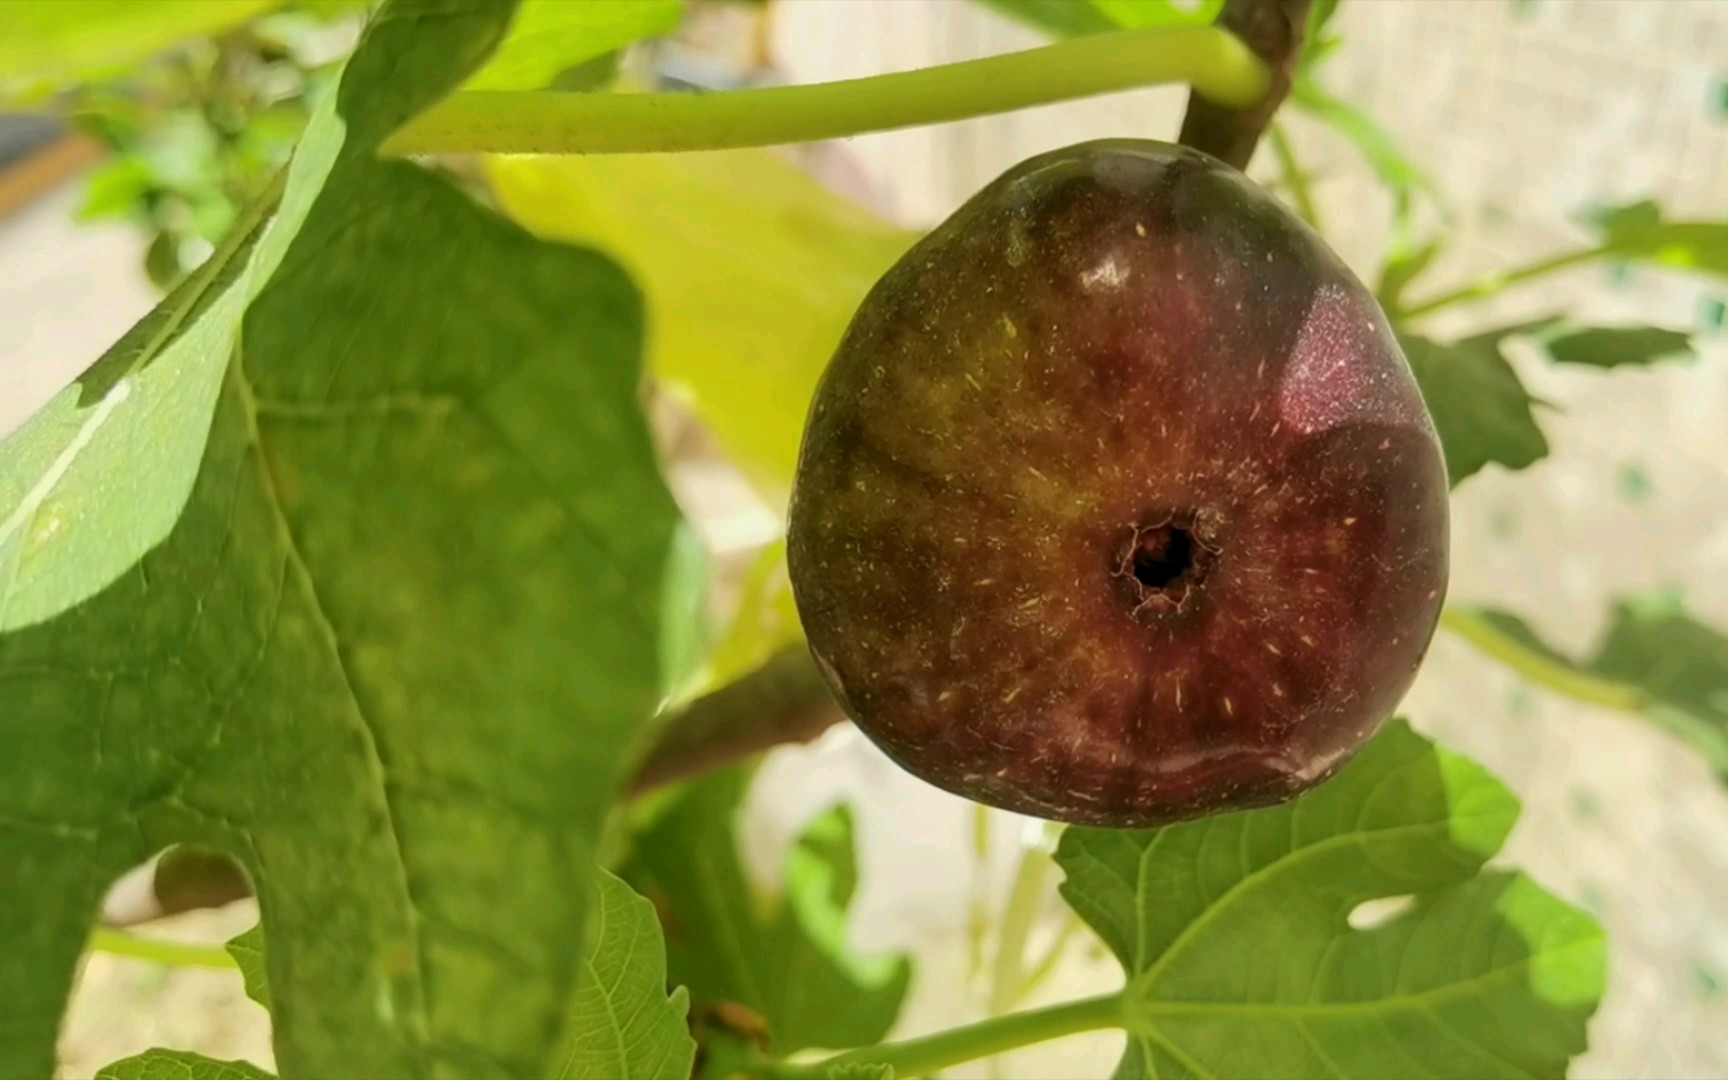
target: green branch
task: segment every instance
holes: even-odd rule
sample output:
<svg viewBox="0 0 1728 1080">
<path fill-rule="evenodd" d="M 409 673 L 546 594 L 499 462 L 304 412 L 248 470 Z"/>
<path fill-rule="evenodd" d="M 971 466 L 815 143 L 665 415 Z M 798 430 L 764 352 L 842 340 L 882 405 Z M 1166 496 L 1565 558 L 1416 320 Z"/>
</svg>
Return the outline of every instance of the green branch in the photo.
<svg viewBox="0 0 1728 1080">
<path fill-rule="evenodd" d="M 1413 319 L 1459 303 L 1484 299 L 1515 285 L 1607 255 L 1609 250 L 1599 245 L 1543 259 L 1512 270 L 1495 273 L 1484 277 L 1471 284 L 1405 308 L 1396 313 L 1399 320 Z"/>
<path fill-rule="evenodd" d="M 1536 650 L 1474 611 L 1449 607 L 1442 612 L 1441 624 L 1483 653 L 1504 663 L 1531 682 L 1568 698 L 1596 706 L 1631 712 L 1641 712 L 1648 702 L 1647 695 L 1638 687 L 1607 679 L 1579 669 Z"/>
<path fill-rule="evenodd" d="M 924 1076 L 946 1068 L 1072 1034 L 1125 1026 L 1123 998 L 1119 993 L 998 1017 L 905 1042 L 856 1049 L 811 1064 L 771 1066 L 764 1075 L 765 1080 L 815 1080 L 828 1077 L 836 1066 L 888 1065 L 897 1077 Z"/>
<path fill-rule="evenodd" d="M 417 117 L 383 144 L 385 155 L 465 152 L 578 154 L 696 151 L 805 142 L 957 120 L 1162 83 L 1187 83 L 1211 100 L 1234 107 L 1251 106 L 1265 94 L 1271 82 L 1267 66 L 1231 34 L 1210 26 L 1128 31 L 1087 37 L 1011 54 L 893 74 L 810 85 L 709 93 L 566 93 L 547 91 L 460 93 Z"/>
<path fill-rule="evenodd" d="M 141 937 L 111 928 L 99 928 L 94 931 L 89 943 L 90 950 L 170 966 L 236 970 L 237 964 L 224 948 L 192 945 Z"/>
</svg>

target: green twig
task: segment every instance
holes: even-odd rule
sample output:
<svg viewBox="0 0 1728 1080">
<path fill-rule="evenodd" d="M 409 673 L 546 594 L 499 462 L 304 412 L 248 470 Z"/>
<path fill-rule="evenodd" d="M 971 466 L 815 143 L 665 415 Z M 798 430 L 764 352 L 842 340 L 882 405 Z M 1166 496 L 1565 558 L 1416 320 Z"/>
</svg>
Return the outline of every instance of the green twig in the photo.
<svg viewBox="0 0 1728 1080">
<path fill-rule="evenodd" d="M 1575 668 L 1531 648 L 1524 642 L 1502 630 L 1480 614 L 1471 610 L 1447 607 L 1442 614 L 1441 624 L 1483 653 L 1507 665 L 1531 682 L 1568 698 L 1600 707 L 1631 712 L 1643 711 L 1648 697 L 1640 688 L 1611 680 Z"/>
<path fill-rule="evenodd" d="M 991 917 L 987 887 L 990 844 L 990 807 L 980 803 L 973 806 L 973 898 L 969 930 L 968 953 L 968 980 L 976 980 L 982 970 Z"/>
<path fill-rule="evenodd" d="M 897 1077 L 915 1077 L 1068 1035 L 1124 1026 L 1123 995 L 1117 993 L 989 1019 L 918 1039 L 857 1049 L 809 1064 L 772 1066 L 765 1074 L 765 1080 L 813 1080 L 828 1077 L 836 1066 L 888 1065 Z"/>
<path fill-rule="evenodd" d="M 1061 920 L 1055 936 L 1019 986 L 1016 1000 L 1022 1000 L 1034 994 L 1053 974 L 1066 953 L 1068 946 L 1081 924 L 1072 909 L 1062 911 Z"/>
<path fill-rule="evenodd" d="M 1274 122 L 1268 130 L 1268 141 L 1279 164 L 1282 179 L 1300 216 L 1311 226 L 1317 230 L 1321 228 L 1318 209 L 1312 193 L 1310 178 L 1298 161 L 1287 133 L 1282 125 Z"/>
<path fill-rule="evenodd" d="M 97 928 L 89 941 L 90 950 L 169 966 L 196 967 L 230 970 L 238 969 L 234 960 L 223 948 L 191 945 L 142 937 L 111 928 Z"/>
<path fill-rule="evenodd" d="M 988 1006 L 989 1015 L 1005 1013 L 1019 998 L 1025 979 L 1025 951 L 1045 898 L 1048 876 L 1055 864 L 1043 850 L 1033 847 L 1024 850 L 1005 908 L 997 940 L 997 949 Z"/>
<path fill-rule="evenodd" d="M 1101 34 L 1010 54 L 892 74 L 809 85 L 708 93 L 564 93 L 549 91 L 459 93 L 412 121 L 384 143 L 383 153 L 395 155 L 468 152 L 579 154 L 709 150 L 814 141 L 963 119 L 1161 83 L 1189 83 L 1212 101 L 1243 108 L 1259 101 L 1271 84 L 1267 66 L 1230 33 L 1213 27 L 1179 27 Z"/>
<path fill-rule="evenodd" d="M 1512 270 L 1499 272 L 1484 277 L 1471 284 L 1405 308 L 1395 314 L 1400 319 L 1413 319 L 1456 304 L 1484 299 L 1512 286 L 1607 255 L 1609 250 L 1599 245 L 1543 259 Z"/>
</svg>

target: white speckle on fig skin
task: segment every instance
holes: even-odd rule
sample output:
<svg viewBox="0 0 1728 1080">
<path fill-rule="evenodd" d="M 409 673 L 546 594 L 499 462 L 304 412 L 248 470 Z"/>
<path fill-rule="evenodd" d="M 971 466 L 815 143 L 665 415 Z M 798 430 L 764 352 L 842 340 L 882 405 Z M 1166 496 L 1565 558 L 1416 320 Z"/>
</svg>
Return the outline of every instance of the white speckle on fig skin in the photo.
<svg viewBox="0 0 1728 1080">
<path fill-rule="evenodd" d="M 886 753 L 923 779 L 982 802 L 1056 820 L 1141 827 L 1283 800 L 1325 779 L 1381 726 L 1409 686 L 1435 626 L 1447 581 L 1447 482 L 1437 441 L 1408 368 L 1369 293 L 1304 225 L 1238 174 L 1204 155 L 1159 143 L 1117 140 L 1074 147 L 1027 161 L 985 189 L 888 272 L 861 308 L 817 390 L 794 487 L 788 547 L 794 592 L 812 649 L 844 708 Z"/>
</svg>

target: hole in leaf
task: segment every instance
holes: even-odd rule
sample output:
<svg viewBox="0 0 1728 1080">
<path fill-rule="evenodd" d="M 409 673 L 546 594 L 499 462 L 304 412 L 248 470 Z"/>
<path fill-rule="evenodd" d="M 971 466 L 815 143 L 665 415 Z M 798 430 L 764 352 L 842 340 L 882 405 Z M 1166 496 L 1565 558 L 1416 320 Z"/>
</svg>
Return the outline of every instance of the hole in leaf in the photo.
<svg viewBox="0 0 1728 1080">
<path fill-rule="evenodd" d="M 201 1016 L 200 1025 L 224 1031 L 229 1055 L 267 1064 L 271 1059 L 272 1025 L 268 1013 L 248 999 L 262 983 L 262 940 L 254 928 L 259 916 L 246 875 L 230 857 L 207 849 L 173 847 L 121 876 L 107 893 L 90 936 L 62 1028 L 62 1066 L 72 1075 L 94 1075 L 109 1064 L 148 1051 L 160 1040 L 152 1035 L 174 1028 L 188 1016 Z M 242 957 L 228 943 L 238 935 L 252 939 L 250 956 Z M 122 1031 L 116 1033 L 117 1008 L 126 1015 Z M 258 967 L 254 976 L 246 974 L 249 959 Z"/>
<path fill-rule="evenodd" d="M 1358 905 L 1349 913 L 1347 921 L 1351 928 L 1361 931 L 1376 929 L 1393 921 L 1414 907 L 1416 897 L 1412 895 L 1371 899 Z"/>
</svg>

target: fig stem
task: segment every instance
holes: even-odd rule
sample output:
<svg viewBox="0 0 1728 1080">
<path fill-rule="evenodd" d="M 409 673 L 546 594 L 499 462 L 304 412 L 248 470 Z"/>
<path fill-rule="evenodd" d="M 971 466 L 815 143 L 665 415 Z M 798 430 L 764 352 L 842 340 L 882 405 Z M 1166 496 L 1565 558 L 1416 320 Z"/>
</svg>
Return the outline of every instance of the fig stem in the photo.
<svg viewBox="0 0 1728 1080">
<path fill-rule="evenodd" d="M 923 1076 L 964 1063 L 1073 1034 L 1125 1026 L 1123 994 L 1115 993 L 1044 1008 L 1005 1015 L 921 1038 L 853 1050 L 812 1063 L 797 1065 L 783 1064 L 769 1067 L 763 1080 L 816 1080 L 834 1075 L 836 1067 L 889 1065 L 897 1077 Z"/>
<path fill-rule="evenodd" d="M 1627 712 L 1641 712 L 1649 702 L 1642 689 L 1579 670 L 1530 648 L 1517 638 L 1500 629 L 1478 611 L 1448 606 L 1442 613 L 1441 624 L 1481 652 L 1504 663 L 1533 683 L 1580 702 Z"/>
<path fill-rule="evenodd" d="M 89 943 L 90 950 L 170 966 L 234 970 L 238 966 L 231 955 L 221 948 L 191 945 L 182 943 L 149 939 L 111 928 L 101 927 L 94 931 Z"/>
<path fill-rule="evenodd" d="M 1401 320 L 1413 319 L 1456 304 L 1484 299 L 1508 288 L 1609 254 L 1609 249 L 1602 246 L 1593 246 L 1542 259 L 1512 270 L 1492 274 L 1465 286 L 1404 308 L 1394 314 Z"/>
<path fill-rule="evenodd" d="M 461 93 L 426 111 L 384 142 L 385 155 L 473 152 L 512 154 L 650 153 L 726 149 L 813 141 L 958 120 L 1161 83 L 1189 83 L 1212 101 L 1245 108 L 1259 101 L 1272 83 L 1268 66 L 1232 34 L 1214 26 L 1145 29 L 1096 35 L 1014 53 L 898 73 L 815 84 L 708 93 L 567 93 L 548 91 L 477 91 Z"/>
<path fill-rule="evenodd" d="M 1290 90 L 1300 61 L 1311 0 L 1226 0 L 1214 25 L 1230 32 L 1266 64 L 1269 75 L 1268 92 L 1247 103 L 1219 99 L 1198 83 L 1193 88 L 1179 134 L 1179 143 L 1202 151 L 1240 170 L 1246 170 L 1257 143 Z"/>
</svg>

